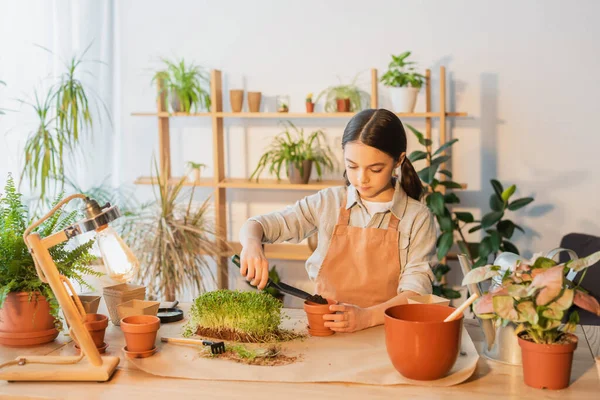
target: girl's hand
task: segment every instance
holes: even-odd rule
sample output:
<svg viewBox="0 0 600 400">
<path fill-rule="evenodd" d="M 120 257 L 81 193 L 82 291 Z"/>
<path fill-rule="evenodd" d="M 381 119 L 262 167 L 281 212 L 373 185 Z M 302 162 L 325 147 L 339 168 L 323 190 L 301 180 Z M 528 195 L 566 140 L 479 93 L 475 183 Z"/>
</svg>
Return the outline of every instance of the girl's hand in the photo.
<svg viewBox="0 0 600 400">
<path fill-rule="evenodd" d="M 242 250 L 240 257 L 240 272 L 252 286 L 256 286 L 260 290 L 264 289 L 268 282 L 269 274 L 268 261 L 265 256 L 260 242 L 249 241 L 249 242 Z"/>
<path fill-rule="evenodd" d="M 342 303 L 340 304 L 334 304 L 329 306 L 329 310 L 336 313 L 326 314 L 322 317 L 327 321 L 324 325 L 336 332 L 343 332 L 347 333 L 362 330 L 372 326 L 372 311 L 364 308 L 349 304 Z"/>
</svg>

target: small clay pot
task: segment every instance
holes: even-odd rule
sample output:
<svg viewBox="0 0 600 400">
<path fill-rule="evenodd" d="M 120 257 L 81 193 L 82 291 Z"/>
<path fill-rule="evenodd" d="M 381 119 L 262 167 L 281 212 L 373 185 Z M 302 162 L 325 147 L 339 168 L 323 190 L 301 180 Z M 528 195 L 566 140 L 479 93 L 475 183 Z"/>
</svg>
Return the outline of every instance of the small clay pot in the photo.
<svg viewBox="0 0 600 400">
<path fill-rule="evenodd" d="M 306 312 L 308 319 L 308 331 L 311 336 L 329 336 L 336 333 L 324 325 L 326 321 L 323 319 L 323 315 L 334 313 L 329 310 L 329 306 L 332 304 L 336 304 L 336 302 L 328 299 L 328 304 L 319 304 L 307 301 L 304 302 L 304 311 Z"/>
<path fill-rule="evenodd" d="M 407 304 L 388 308 L 385 312 L 385 326 L 386 346 L 388 355 L 397 371 L 406 378 L 416 380 L 435 380 L 444 377 L 451 369 L 456 361 L 460 350 L 463 316 L 453 321 L 443 322 L 456 308 L 432 304 Z"/>
<path fill-rule="evenodd" d="M 565 388 L 569 386 L 573 356 L 573 353 L 577 347 L 577 336 L 568 333 L 573 343 L 565 344 L 539 344 L 523 339 L 519 335 L 518 340 L 522 352 L 523 374 L 525 384 L 533 388 L 557 390 Z"/>
<path fill-rule="evenodd" d="M 233 112 L 241 112 L 243 105 L 243 95 L 244 91 L 242 90 L 230 90 L 230 100 L 231 108 Z"/>
<path fill-rule="evenodd" d="M 341 99 L 337 98 L 339 99 L 336 99 L 337 107 L 337 111 L 340 112 L 350 112 L 350 100 L 349 98 Z"/>
<path fill-rule="evenodd" d="M 84 324 L 86 328 L 89 332 L 97 348 L 101 348 L 104 344 L 105 331 L 108 325 L 108 317 L 104 315 L 100 314 L 86 314 L 86 318 Z"/>
<path fill-rule="evenodd" d="M 120 324 L 121 329 L 125 336 L 127 351 L 132 352 L 144 352 L 152 350 L 155 346 L 155 342 L 158 331 L 160 327 L 160 320 L 158 317 L 149 315 L 137 315 L 123 318 Z"/>
<path fill-rule="evenodd" d="M 248 91 L 247 96 L 249 111 L 252 112 L 259 112 L 260 110 L 261 100 L 262 96 L 261 92 L 249 92 Z"/>
<path fill-rule="evenodd" d="M 314 109 L 315 103 L 310 102 L 306 102 L 306 112 L 309 113 L 313 113 L 314 111 Z"/>
</svg>

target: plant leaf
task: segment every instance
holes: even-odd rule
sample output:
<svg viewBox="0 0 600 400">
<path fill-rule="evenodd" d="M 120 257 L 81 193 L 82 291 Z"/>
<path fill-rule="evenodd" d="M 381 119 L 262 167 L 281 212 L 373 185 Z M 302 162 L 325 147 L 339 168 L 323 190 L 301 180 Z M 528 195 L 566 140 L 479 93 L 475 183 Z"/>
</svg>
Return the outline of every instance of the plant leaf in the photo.
<svg viewBox="0 0 600 400">
<path fill-rule="evenodd" d="M 540 290 L 536 298 L 536 303 L 539 307 L 547 304 L 558 296 L 562 290 L 563 276 L 563 265 L 552 267 L 534 277 L 530 285 L 529 292 L 530 295 L 536 292 L 535 291 Z"/>
<path fill-rule="evenodd" d="M 482 222 L 482 226 L 484 229 L 492 226 L 502 219 L 505 213 L 496 211 L 487 214 L 483 217 Z"/>
<path fill-rule="evenodd" d="M 517 304 L 517 310 L 519 314 L 519 318 L 521 321 L 525 321 L 534 326 L 538 324 L 539 320 L 539 316 L 532 301 L 525 301 Z"/>
<path fill-rule="evenodd" d="M 515 211 L 525 206 L 534 201 L 534 199 L 532 198 L 522 198 L 514 201 L 509 204 L 508 209 L 512 211 Z"/>
<path fill-rule="evenodd" d="M 489 314 L 494 312 L 492 300 L 492 293 L 487 293 L 484 295 L 475 302 L 473 310 L 476 315 L 481 316 L 481 314 Z"/>
<path fill-rule="evenodd" d="M 440 154 L 445 150 L 453 145 L 457 142 L 458 142 L 458 139 L 454 139 L 449 142 L 446 143 L 438 148 L 438 149 L 434 154 L 433 152 L 433 156 Z"/>
<path fill-rule="evenodd" d="M 519 316 L 517 311 L 514 306 L 514 299 L 510 296 L 493 296 L 492 300 L 494 311 L 498 316 L 506 320 L 515 321 L 519 321 Z"/>
<path fill-rule="evenodd" d="M 496 211 L 500 212 L 504 210 L 504 202 L 494 194 L 493 193 L 490 197 L 489 204 L 490 208 L 494 211 Z"/>
<path fill-rule="evenodd" d="M 504 237 L 508 239 L 511 238 L 514 233 L 515 226 L 513 222 L 509 220 L 501 220 L 497 225 L 497 229 L 500 234 Z"/>
<path fill-rule="evenodd" d="M 408 157 L 412 164 L 413 163 L 420 160 L 427 158 L 428 153 L 423 151 L 413 151 Z"/>
<path fill-rule="evenodd" d="M 575 271 L 580 271 L 585 269 L 595 264 L 600 261 L 600 251 L 592 254 L 586 257 L 575 260 L 570 260 L 572 261 L 567 262 L 565 266 L 574 270 Z"/>
<path fill-rule="evenodd" d="M 502 243 L 505 251 L 513 253 L 518 255 L 520 254 L 518 249 L 515 245 L 510 242 L 505 240 Z"/>
<path fill-rule="evenodd" d="M 441 185 L 449 189 L 462 189 L 462 187 L 459 183 L 451 181 L 444 181 L 440 182 Z"/>
<path fill-rule="evenodd" d="M 452 174 L 449 170 L 443 169 L 444 170 L 440 170 L 439 173 L 444 175 L 451 179 L 452 179 Z"/>
<path fill-rule="evenodd" d="M 475 268 L 468 272 L 464 277 L 461 285 L 464 286 L 471 284 L 482 282 L 486 280 L 499 275 L 500 273 L 498 267 L 493 265 L 487 265 L 477 268 Z"/>
<path fill-rule="evenodd" d="M 468 232 L 471 233 L 475 232 L 483 228 L 482 227 L 481 225 L 477 225 L 475 226 L 471 228 L 470 228 Z"/>
<path fill-rule="evenodd" d="M 445 203 L 450 204 L 456 204 L 460 203 L 460 199 L 458 197 L 455 193 L 449 193 L 445 195 L 444 194 L 444 199 Z"/>
<path fill-rule="evenodd" d="M 474 218 L 472 214 L 467 212 L 456 212 L 453 214 L 455 214 L 458 220 L 468 223 L 472 223 L 474 220 Z"/>
<path fill-rule="evenodd" d="M 516 189 L 516 185 L 511 185 L 510 187 L 503 191 L 501 195 L 501 199 L 506 203 L 507 203 L 510 197 L 515 193 Z"/>
<path fill-rule="evenodd" d="M 579 290 L 576 290 L 573 301 L 575 305 L 596 315 L 600 317 L 600 305 L 597 299 L 590 295 Z"/>
<path fill-rule="evenodd" d="M 495 192 L 499 199 L 502 199 L 502 193 L 504 190 L 501 183 L 498 181 L 494 179 L 493 178 L 490 182 Z"/>
<path fill-rule="evenodd" d="M 437 249 L 437 255 L 439 260 L 443 259 L 446 255 L 450 249 L 453 243 L 453 233 L 451 232 L 445 232 L 438 238 Z"/>
<path fill-rule="evenodd" d="M 440 216 L 444 215 L 445 208 L 444 203 L 444 198 L 442 194 L 438 192 L 434 192 L 427 197 L 426 201 L 428 206 L 436 216 Z"/>
</svg>

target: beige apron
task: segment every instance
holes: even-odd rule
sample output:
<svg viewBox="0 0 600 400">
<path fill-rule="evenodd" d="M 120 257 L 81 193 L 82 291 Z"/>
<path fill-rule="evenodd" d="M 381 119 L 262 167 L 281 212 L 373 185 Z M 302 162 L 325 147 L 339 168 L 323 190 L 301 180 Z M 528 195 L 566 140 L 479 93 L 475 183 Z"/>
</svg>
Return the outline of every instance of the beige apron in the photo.
<svg viewBox="0 0 600 400">
<path fill-rule="evenodd" d="M 316 279 L 316 293 L 339 302 L 352 304 L 361 307 L 368 307 L 385 302 L 396 296 L 399 283 L 401 269 L 399 253 L 399 220 L 392 212 L 388 229 L 354 227 L 349 225 L 350 217 L 350 210 L 343 205 L 340 210 L 338 220 L 333 233 L 330 245 Z"/>
</svg>

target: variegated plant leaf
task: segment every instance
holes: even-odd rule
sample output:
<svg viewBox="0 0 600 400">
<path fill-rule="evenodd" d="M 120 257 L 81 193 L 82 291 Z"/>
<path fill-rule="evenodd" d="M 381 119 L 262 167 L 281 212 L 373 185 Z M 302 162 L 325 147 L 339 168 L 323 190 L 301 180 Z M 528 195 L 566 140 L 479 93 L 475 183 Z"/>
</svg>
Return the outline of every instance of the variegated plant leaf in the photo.
<svg viewBox="0 0 600 400">
<path fill-rule="evenodd" d="M 574 294 L 575 294 L 573 289 L 566 288 L 563 292 L 561 296 L 555 301 L 548 306 L 557 310 L 561 310 L 563 311 L 568 309 L 573 303 L 574 298 Z"/>
<path fill-rule="evenodd" d="M 590 266 L 595 264 L 600 261 L 600 251 L 592 254 L 586 257 L 575 260 L 572 260 L 566 263 L 566 267 L 573 269 L 575 271 L 580 271 L 589 267 Z"/>
<path fill-rule="evenodd" d="M 492 300 L 494 311 L 498 316 L 506 320 L 517 321 L 519 318 L 517 311 L 514 307 L 514 299 L 510 296 L 494 296 Z"/>
<path fill-rule="evenodd" d="M 491 278 L 495 276 L 499 275 L 499 267 L 492 265 L 488 265 L 472 269 L 463 279 L 462 285 L 473 284 L 481 282 Z"/>
<path fill-rule="evenodd" d="M 596 298 L 586 293 L 576 290 L 573 301 L 575 305 L 583 309 L 600 316 L 600 304 Z"/>
<path fill-rule="evenodd" d="M 521 321 L 525 321 L 532 325 L 536 325 L 539 321 L 539 317 L 537 313 L 534 305 L 532 301 L 525 301 L 518 304 L 517 308 Z"/>
<path fill-rule="evenodd" d="M 507 294 L 508 294 L 513 297 L 520 298 L 527 297 L 528 293 L 526 286 L 514 284 L 515 285 L 511 285 L 507 286 Z"/>
<path fill-rule="evenodd" d="M 565 313 L 561 310 L 551 307 L 548 308 L 542 312 L 542 316 L 545 318 L 555 320 L 561 320 L 564 314 Z"/>
<path fill-rule="evenodd" d="M 474 305 L 474 312 L 476 315 L 481 317 L 481 315 L 493 313 L 494 311 L 492 300 L 492 293 L 487 293 L 478 299 Z"/>
<path fill-rule="evenodd" d="M 496 315 L 493 313 L 488 313 L 484 314 L 477 314 L 477 317 L 481 319 L 492 319 L 496 318 Z"/>
<path fill-rule="evenodd" d="M 545 331 L 554 329 L 560 326 L 561 324 L 561 320 L 547 319 L 547 322 L 545 327 L 541 326 L 540 327 Z"/>
<path fill-rule="evenodd" d="M 540 291 L 536 298 L 536 305 L 545 305 L 557 297 L 560 293 L 562 289 L 563 279 L 563 267 L 559 265 L 548 269 L 534 277 L 529 289 L 529 295 L 533 295 L 537 289 Z"/>
</svg>

